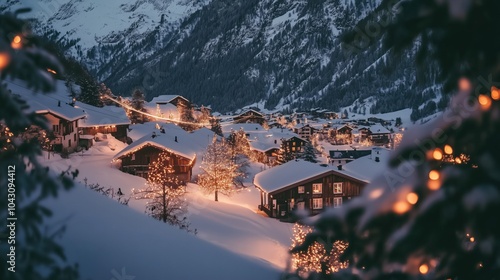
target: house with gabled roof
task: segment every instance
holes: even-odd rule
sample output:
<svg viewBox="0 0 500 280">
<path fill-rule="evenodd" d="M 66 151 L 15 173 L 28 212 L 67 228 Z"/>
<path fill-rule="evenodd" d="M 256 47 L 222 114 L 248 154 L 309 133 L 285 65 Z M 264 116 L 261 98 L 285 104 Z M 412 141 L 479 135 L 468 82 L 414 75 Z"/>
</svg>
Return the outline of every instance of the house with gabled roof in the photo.
<svg viewBox="0 0 500 280">
<path fill-rule="evenodd" d="M 196 153 L 193 147 L 195 145 L 189 137 L 188 133 L 177 130 L 173 133 L 163 133 L 154 131 L 152 134 L 144 136 L 131 144 L 118 153 L 113 158 L 113 162 L 120 162 L 120 169 L 124 172 L 143 177 L 147 179 L 149 171 L 149 165 L 157 159 L 160 153 L 166 152 L 170 155 L 171 163 L 175 171 L 173 175 L 178 177 L 182 182 L 190 182 L 192 174 L 192 169 L 196 161 Z"/>
<path fill-rule="evenodd" d="M 261 125 L 262 125 L 267 122 L 266 121 L 265 117 L 263 114 L 252 109 L 249 109 L 244 112 L 233 118 L 234 123 L 257 123 Z"/>
<path fill-rule="evenodd" d="M 128 129 L 131 123 L 125 111 L 122 107 L 112 106 L 97 107 L 77 101 L 74 106 L 84 111 L 85 117 L 79 121 L 79 130 L 80 136 L 84 136 L 83 138 L 90 138 L 85 136 L 94 136 L 98 133 L 106 134 L 110 134 L 122 142 L 127 142 L 128 134 Z"/>
<path fill-rule="evenodd" d="M 65 154 L 74 152 L 78 148 L 79 138 L 78 130 L 79 121 L 85 117 L 85 113 L 80 109 L 75 108 L 72 105 L 61 100 L 60 94 L 56 93 L 40 94 L 42 93 L 34 93 L 33 90 L 27 88 L 22 81 L 7 81 L 7 87 L 12 94 L 17 95 L 25 101 L 29 107 L 29 111 L 34 112 L 39 115 L 43 116 L 47 119 L 50 130 L 49 131 L 51 136 L 49 145 L 51 150 Z M 65 89 L 60 86 L 65 84 L 61 81 L 58 81 L 58 89 Z"/>
<path fill-rule="evenodd" d="M 293 160 L 284 164 L 264 171 L 257 174 L 254 179 L 254 184 L 260 192 L 260 202 L 259 209 L 266 213 L 270 217 L 286 220 L 291 218 L 292 211 L 297 210 L 307 210 L 312 215 L 320 213 L 327 207 L 340 207 L 343 203 L 343 201 L 359 195 L 366 182 L 360 180 L 341 173 L 329 166 L 324 166 L 301 160 Z"/>
</svg>

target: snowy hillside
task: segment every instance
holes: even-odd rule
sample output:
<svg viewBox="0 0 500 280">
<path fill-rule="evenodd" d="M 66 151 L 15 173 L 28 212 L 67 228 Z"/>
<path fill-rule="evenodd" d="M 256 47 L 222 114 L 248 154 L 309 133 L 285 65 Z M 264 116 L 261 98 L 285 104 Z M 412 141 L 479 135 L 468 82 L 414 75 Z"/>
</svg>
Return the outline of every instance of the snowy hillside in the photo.
<svg viewBox="0 0 500 280">
<path fill-rule="evenodd" d="M 157 275 L 171 275 L 173 279 L 200 279 L 203 273 L 207 279 L 235 279 L 233 273 L 242 272 L 251 279 L 277 279 L 278 273 L 286 267 L 288 259 L 288 250 L 292 234 L 292 225 L 269 218 L 257 213 L 257 206 L 260 200 L 259 192 L 254 189 L 245 190 L 230 197 L 221 196 L 219 202 L 213 202 L 213 195 L 204 195 L 195 184 L 189 184 L 187 189 L 188 213 L 187 217 L 192 230 L 196 229 L 197 235 L 180 230 L 175 227 L 163 224 L 145 215 L 146 200 L 130 200 L 128 207 L 121 205 L 115 201 L 85 189 L 85 185 L 98 184 L 106 188 L 112 188 L 115 192 L 120 188 L 127 198 L 134 188 L 142 188 L 146 183 L 145 179 L 122 172 L 111 162 L 114 155 L 126 145 L 109 136 L 106 140 L 98 142 L 86 152 L 73 154 L 67 159 L 61 159 L 58 155 L 44 156 L 43 161 L 57 172 L 65 169 L 70 165 L 80 172 L 76 189 L 51 204 L 60 213 L 54 220 L 69 218 L 68 231 L 63 238 L 63 244 L 71 260 L 78 262 L 87 276 L 97 279 L 107 279 L 96 276 L 109 275 L 111 269 L 119 270 L 125 266 L 127 273 L 142 279 L 161 279 Z M 212 267 L 209 271 L 189 271 L 188 263 L 199 263 Z M 132 126 L 137 134 L 149 133 L 151 128 L 149 124 Z M 254 174 L 261 171 L 261 164 L 251 164 L 250 173 Z M 107 248 L 103 258 L 96 259 L 91 257 L 98 253 L 99 248 Z M 159 264 L 161 260 L 175 260 L 171 269 Z M 225 265 L 238 268 L 235 270 L 221 272 L 216 268 Z M 73 244 L 92 243 L 95 239 L 101 244 L 85 246 L 85 250 Z M 192 136 L 200 138 L 200 144 L 207 137 L 202 132 Z M 92 224 L 99 230 L 81 226 Z M 225 256 L 234 256 L 229 262 Z M 197 256 L 187 261 L 192 254 Z M 150 271 L 149 267 L 159 267 Z M 236 279 L 246 279 L 243 275 Z M 176 250 L 168 249 L 173 245 Z M 142 260 L 137 263 L 137 256 Z"/>
</svg>

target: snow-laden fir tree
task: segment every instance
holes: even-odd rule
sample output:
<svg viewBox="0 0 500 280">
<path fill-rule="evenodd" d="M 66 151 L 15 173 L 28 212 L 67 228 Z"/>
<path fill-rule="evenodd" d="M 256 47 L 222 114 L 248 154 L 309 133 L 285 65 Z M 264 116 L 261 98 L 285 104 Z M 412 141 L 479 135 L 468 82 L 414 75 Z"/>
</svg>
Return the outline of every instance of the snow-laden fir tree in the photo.
<svg viewBox="0 0 500 280">
<path fill-rule="evenodd" d="M 173 160 L 168 152 L 161 152 L 157 159 L 150 164 L 149 169 L 146 187 L 142 189 L 133 189 L 133 195 L 134 199 L 145 199 L 149 200 L 146 207 L 146 212 L 154 218 L 172 225 L 178 226 L 182 229 L 188 229 L 189 225 L 186 217 L 188 204 L 185 198 L 186 189 L 184 183 L 175 175 L 175 171 L 172 164 Z"/>
<path fill-rule="evenodd" d="M 249 175 L 247 170 L 249 165 L 249 159 L 251 156 L 250 146 L 244 130 L 242 129 L 236 131 L 232 131 L 227 140 L 227 145 L 231 148 L 231 152 L 233 160 L 238 167 L 239 176 L 235 177 L 234 181 L 234 185 L 238 187 L 244 187 L 243 180 Z"/>
<path fill-rule="evenodd" d="M 217 202 L 219 193 L 226 195 L 230 195 L 235 189 L 234 183 L 236 178 L 241 175 L 238 164 L 233 159 L 231 148 L 224 139 L 219 141 L 214 138 L 214 140 L 207 148 L 207 150 L 203 157 L 201 168 L 202 172 L 198 177 L 198 183 L 203 190 L 207 193 L 214 193 L 214 198 Z"/>
<path fill-rule="evenodd" d="M 55 57 L 40 47 L 39 39 L 31 34 L 28 23 L 17 18 L 16 14 L 0 14 L 0 169 L 2 173 L 0 177 L 0 219 L 5 222 L 13 215 L 17 218 L 15 239 L 9 238 L 10 234 L 5 235 L 0 244 L 2 259 L 0 263 L 0 279 L 18 279 L 63 280 L 78 279 L 78 267 L 67 265 L 63 247 L 58 244 L 55 238 L 65 231 L 61 227 L 47 224 L 47 218 L 52 215 L 51 211 L 43 204 L 47 198 L 57 199 L 58 191 L 72 187 L 72 180 L 67 176 L 68 172 L 58 175 L 52 175 L 38 160 L 41 150 L 40 143 L 35 139 L 22 139 L 23 134 L 34 125 L 48 132 L 49 129 L 46 119 L 34 113 L 28 113 L 26 102 L 10 93 L 3 82 L 7 79 L 17 79 L 24 80 L 29 88 L 40 93 L 54 90 L 55 82 L 47 71 L 47 67 L 61 74 L 63 70 Z M 15 268 L 9 264 L 10 246 L 15 246 Z M 15 203 L 16 207 L 11 213 L 8 209 L 8 203 Z M 8 228 L 4 225 L 1 232 L 7 233 Z M 73 177 L 78 174 L 75 170 Z"/>
<path fill-rule="evenodd" d="M 318 162 L 315 149 L 311 143 L 307 141 L 303 148 L 304 150 L 300 153 L 298 154 L 297 158 L 304 159 L 302 160 L 308 161 L 313 163 L 317 163 Z"/>
<path fill-rule="evenodd" d="M 349 267 L 338 274 L 328 275 L 324 272 L 310 276 L 311 279 L 498 279 L 500 274 L 500 224 L 498 220 L 500 205 L 500 93 L 496 81 L 500 81 L 500 37 L 495 35 L 500 29 L 500 23 L 497 14 L 500 9 L 500 0 L 467 1 L 409 0 L 398 5 L 398 13 L 389 29 L 386 42 L 396 50 L 401 50 L 418 38 L 418 60 L 426 66 L 439 65 L 446 91 L 455 92 L 446 111 L 429 124 L 409 129 L 395 152 L 391 155 L 388 168 L 364 190 L 361 197 L 352 200 L 340 208 L 327 210 L 312 222 L 314 230 L 295 251 L 305 250 L 316 241 L 322 240 L 330 243 L 340 240 L 349 244 L 342 257 L 349 262 Z"/>
</svg>

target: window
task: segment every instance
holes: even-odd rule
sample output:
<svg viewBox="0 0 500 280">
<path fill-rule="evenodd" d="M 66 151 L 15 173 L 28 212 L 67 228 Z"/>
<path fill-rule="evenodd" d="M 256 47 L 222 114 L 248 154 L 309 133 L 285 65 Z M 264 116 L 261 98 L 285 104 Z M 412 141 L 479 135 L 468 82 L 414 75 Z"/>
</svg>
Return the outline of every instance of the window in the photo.
<svg viewBox="0 0 500 280">
<path fill-rule="evenodd" d="M 296 142 L 292 142 L 292 145 L 295 146 L 296 146 Z"/>
<path fill-rule="evenodd" d="M 135 153 L 133 153 L 131 159 L 131 160 L 135 160 L 135 155 L 136 157 Z"/>
<path fill-rule="evenodd" d="M 59 131 L 59 125 L 53 125 L 53 132 L 57 134 Z"/>
<path fill-rule="evenodd" d="M 313 194 L 321 194 L 322 192 L 322 184 L 320 183 L 316 184 L 313 184 Z"/>
<path fill-rule="evenodd" d="M 295 151 L 295 147 L 292 147 L 292 151 Z"/>
<path fill-rule="evenodd" d="M 303 186 L 299 186 L 298 189 L 298 193 L 301 194 L 305 192 L 305 187 Z"/>
<path fill-rule="evenodd" d="M 322 209 L 323 207 L 323 199 L 321 198 L 314 198 L 313 201 L 313 209 Z"/>
<path fill-rule="evenodd" d="M 74 140 L 76 143 L 76 136 L 78 135 L 74 134 Z"/>
<path fill-rule="evenodd" d="M 341 182 L 338 182 L 334 183 L 334 194 L 342 194 L 343 192 L 342 187 L 343 183 Z"/>
<path fill-rule="evenodd" d="M 334 205 L 333 203 L 334 208 L 336 208 L 342 206 L 343 198 L 341 197 L 337 197 L 335 198 L 334 199 Z"/>
<path fill-rule="evenodd" d="M 72 139 L 68 140 L 68 147 L 71 147 L 71 140 Z"/>
</svg>

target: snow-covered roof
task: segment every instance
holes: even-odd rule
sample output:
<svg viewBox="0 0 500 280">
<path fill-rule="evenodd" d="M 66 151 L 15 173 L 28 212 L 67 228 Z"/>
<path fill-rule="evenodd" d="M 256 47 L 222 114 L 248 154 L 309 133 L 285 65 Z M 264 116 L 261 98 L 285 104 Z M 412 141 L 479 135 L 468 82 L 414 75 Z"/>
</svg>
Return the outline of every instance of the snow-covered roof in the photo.
<svg viewBox="0 0 500 280">
<path fill-rule="evenodd" d="M 383 126 L 379 124 L 376 124 L 371 126 L 370 125 L 369 130 L 370 130 L 372 134 L 383 134 L 390 133 L 390 131 L 386 128 Z"/>
<path fill-rule="evenodd" d="M 172 133 L 161 133 L 155 132 L 155 137 L 152 136 L 153 134 L 146 135 L 136 141 L 132 143 L 114 156 L 112 160 L 118 159 L 129 154 L 137 151 L 141 149 L 146 146 L 153 146 L 158 148 L 164 150 L 168 151 L 186 158 L 192 160 L 196 158 L 196 154 L 193 148 L 193 142 L 190 138 L 188 133 L 184 131 L 184 133 L 176 133 L 181 131 L 179 131 L 175 131 Z M 177 142 L 175 141 L 175 137 L 177 137 Z"/>
<path fill-rule="evenodd" d="M 270 193 L 291 185 L 299 183 L 306 180 L 329 172 L 333 172 L 332 168 L 321 166 L 318 164 L 300 160 L 294 160 L 261 172 L 255 175 L 254 184 L 265 191 Z"/>
<path fill-rule="evenodd" d="M 266 131 L 260 124 L 252 123 L 239 123 L 235 124 L 231 123 L 232 124 L 225 124 L 221 125 L 221 127 L 223 134 L 228 135 L 233 131 L 237 132 L 241 129 L 246 132 L 262 132 Z"/>
<path fill-rule="evenodd" d="M 273 149 L 279 149 L 280 147 L 280 142 L 275 144 L 274 142 L 253 141 L 252 141 L 249 142 L 250 148 L 252 150 L 253 150 L 261 152 L 266 152 Z"/>
<path fill-rule="evenodd" d="M 349 176 L 369 183 L 384 171 L 387 167 L 390 151 L 384 148 L 374 147 L 372 150 L 371 154 L 357 159 L 344 165 L 338 172 Z M 377 156 L 379 161 L 376 161 Z"/>
<path fill-rule="evenodd" d="M 128 118 L 124 109 L 120 107 L 112 106 L 97 107 L 77 101 L 75 104 L 75 108 L 81 109 L 85 112 L 86 116 L 85 118 L 79 121 L 79 127 L 103 126 L 104 125 L 125 125 L 130 124 L 130 120 Z"/>
<path fill-rule="evenodd" d="M 159 95 L 161 96 L 154 97 L 149 103 L 155 104 L 158 103 L 168 103 L 175 99 L 175 98 L 180 97 L 186 100 L 188 100 L 187 99 L 179 95 Z"/>
<path fill-rule="evenodd" d="M 69 96 L 67 100 L 61 100 L 61 92 L 57 92 L 65 89 L 64 84 L 62 82 L 63 89 L 60 83 L 55 84 L 57 85 L 56 92 L 47 94 L 37 93 L 27 87 L 24 82 L 17 80 L 15 81 L 5 81 L 9 90 L 14 94 L 19 95 L 22 99 L 26 101 L 30 108 L 28 110 L 29 112 L 33 112 L 41 114 L 45 114 L 47 113 L 52 114 L 68 121 L 74 121 L 85 117 L 85 113 L 80 109 L 78 109 L 66 103 L 65 101 L 70 101 Z"/>
</svg>

